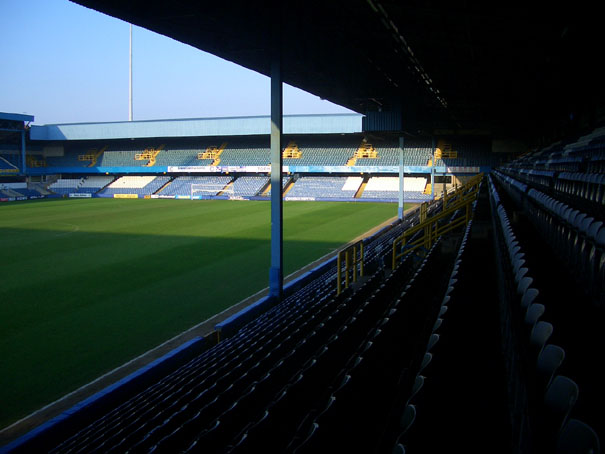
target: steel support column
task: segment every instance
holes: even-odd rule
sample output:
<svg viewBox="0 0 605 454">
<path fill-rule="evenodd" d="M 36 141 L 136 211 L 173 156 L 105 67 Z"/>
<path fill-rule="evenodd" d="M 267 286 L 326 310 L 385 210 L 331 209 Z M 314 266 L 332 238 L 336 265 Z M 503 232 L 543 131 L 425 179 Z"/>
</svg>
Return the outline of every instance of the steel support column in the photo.
<svg viewBox="0 0 605 454">
<path fill-rule="evenodd" d="M 21 172 L 24 176 L 26 173 L 26 159 L 25 138 L 25 129 L 21 130 Z"/>
<path fill-rule="evenodd" d="M 270 296 L 278 300 L 282 299 L 283 287 L 283 207 L 282 184 L 282 115 L 283 111 L 281 63 L 281 57 L 277 51 L 274 55 L 271 67 L 271 170 L 271 257 L 270 280 Z"/>
<path fill-rule="evenodd" d="M 434 197 L 434 188 L 435 180 L 434 182 L 435 172 L 435 138 L 433 135 L 432 140 L 432 155 L 431 164 L 432 162 L 431 171 L 431 177 L 430 175 L 431 181 L 431 199 L 435 198 Z"/>
<path fill-rule="evenodd" d="M 404 139 L 402 135 L 399 139 L 400 156 L 399 165 L 399 189 L 398 212 L 398 218 L 402 220 L 404 211 Z"/>
</svg>

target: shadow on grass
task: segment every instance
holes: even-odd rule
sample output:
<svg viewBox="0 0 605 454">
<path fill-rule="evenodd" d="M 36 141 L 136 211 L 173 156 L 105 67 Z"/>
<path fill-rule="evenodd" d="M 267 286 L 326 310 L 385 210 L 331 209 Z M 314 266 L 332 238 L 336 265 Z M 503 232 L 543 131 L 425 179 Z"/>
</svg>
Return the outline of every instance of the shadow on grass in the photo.
<svg viewBox="0 0 605 454">
<path fill-rule="evenodd" d="M 1 262 L 12 264 L 3 270 L 0 291 L 0 403 L 0 428 L 5 426 L 56 399 L 267 286 L 270 248 L 269 239 L 256 239 L 96 233 L 77 231 L 67 227 L 58 230 L 0 229 Z M 345 241 L 305 241 L 284 239 L 285 276 L 336 249 Z"/>
</svg>

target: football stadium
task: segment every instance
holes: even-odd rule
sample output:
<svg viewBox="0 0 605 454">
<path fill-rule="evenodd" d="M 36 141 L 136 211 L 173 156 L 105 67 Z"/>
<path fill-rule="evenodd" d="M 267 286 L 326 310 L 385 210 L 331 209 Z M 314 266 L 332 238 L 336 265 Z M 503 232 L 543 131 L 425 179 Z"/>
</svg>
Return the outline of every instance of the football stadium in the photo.
<svg viewBox="0 0 605 454">
<path fill-rule="evenodd" d="M 357 452 L 362 453 L 599 453 L 604 428 L 605 374 L 595 361 L 605 342 L 605 90 L 594 60 L 605 43 L 594 12 L 577 4 L 568 8 L 477 4 L 456 1 L 425 4 L 381 0 L 270 2 L 262 8 L 250 2 L 73 0 L 77 4 L 143 27 L 270 77 L 271 115 L 45 124 L 35 124 L 35 115 L 0 111 L 0 247 L 2 262 L 0 301 L 0 453 L 148 452 L 263 453 Z M 284 82 L 350 109 L 353 113 L 283 115 Z"/>
</svg>

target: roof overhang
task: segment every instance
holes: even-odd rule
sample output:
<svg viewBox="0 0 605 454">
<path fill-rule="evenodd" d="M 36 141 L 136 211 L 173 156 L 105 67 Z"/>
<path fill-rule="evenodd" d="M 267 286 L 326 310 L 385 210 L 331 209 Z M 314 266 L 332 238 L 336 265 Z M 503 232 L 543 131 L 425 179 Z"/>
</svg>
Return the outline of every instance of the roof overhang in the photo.
<svg viewBox="0 0 605 454">
<path fill-rule="evenodd" d="M 10 113 L 0 112 L 0 120 L 16 121 L 23 122 L 33 122 L 34 120 L 34 116 L 25 114 Z"/>
<path fill-rule="evenodd" d="M 483 129 L 540 135 L 545 127 L 558 127 L 572 116 L 589 114 L 604 105 L 603 85 L 594 66 L 605 43 L 599 22 L 600 15 L 580 2 L 556 6 L 552 3 L 545 7 L 535 2 L 515 4 L 450 0 L 446 2 L 414 3 L 391 0 L 274 1 L 262 3 L 239 0 L 226 0 L 222 2 L 138 0 L 76 0 L 76 2 L 176 39 L 268 76 L 275 49 L 281 50 L 283 78 L 285 82 L 358 112 L 379 111 L 400 113 L 402 129 L 413 132 L 423 128 Z"/>
</svg>

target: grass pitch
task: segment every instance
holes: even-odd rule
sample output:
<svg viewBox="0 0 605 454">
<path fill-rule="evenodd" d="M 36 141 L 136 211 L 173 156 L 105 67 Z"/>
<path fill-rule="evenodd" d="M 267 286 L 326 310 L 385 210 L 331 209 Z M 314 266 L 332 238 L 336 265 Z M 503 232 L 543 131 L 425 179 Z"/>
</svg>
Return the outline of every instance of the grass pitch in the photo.
<svg viewBox="0 0 605 454">
<path fill-rule="evenodd" d="M 266 202 L 86 199 L 0 204 L 0 428 L 7 425 L 245 298 L 267 286 L 270 261 L 270 204 Z M 288 202 L 284 204 L 284 266 L 286 275 L 322 256 L 396 214 L 394 204 L 354 203 Z"/>
</svg>

